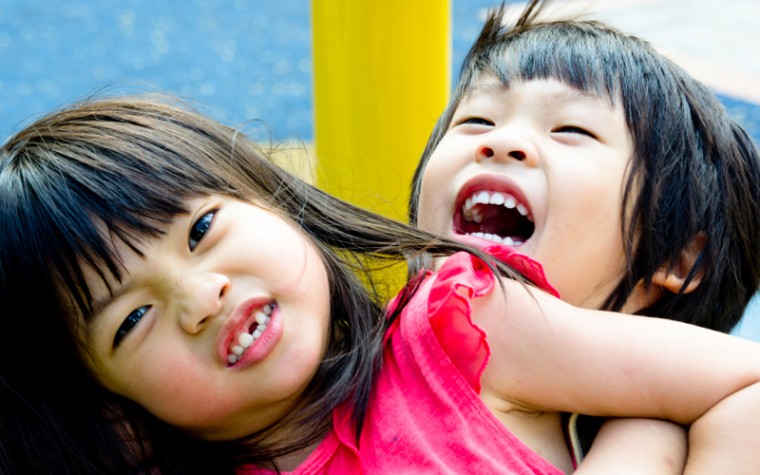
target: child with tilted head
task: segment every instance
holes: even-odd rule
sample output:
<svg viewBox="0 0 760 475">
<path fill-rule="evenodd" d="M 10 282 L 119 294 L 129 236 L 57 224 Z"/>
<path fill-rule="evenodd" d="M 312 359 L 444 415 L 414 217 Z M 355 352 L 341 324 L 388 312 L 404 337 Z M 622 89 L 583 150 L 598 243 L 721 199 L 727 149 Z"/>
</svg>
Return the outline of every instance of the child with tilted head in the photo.
<svg viewBox="0 0 760 475">
<path fill-rule="evenodd" d="M 0 470 L 4 473 L 271 473 L 276 470 L 298 473 L 560 473 L 571 470 L 549 442 L 545 452 L 530 449 L 533 440 L 558 438 L 552 417 L 521 417 L 514 409 L 665 419 L 690 426 L 690 437 L 705 437 L 743 417 L 760 417 L 760 345 L 679 322 L 578 308 L 557 298 L 534 260 L 517 254 L 500 253 L 498 261 L 485 253 L 359 209 L 323 193 L 275 166 L 241 133 L 185 108 L 154 98 L 124 97 L 89 101 L 49 114 L 9 139 L 0 150 L 0 319 Z M 722 445 L 701 444 L 686 469 L 709 474 L 711 460 L 756 464 L 756 453 L 737 443 L 759 437 L 760 427 L 749 425 L 727 435 Z M 388 307 L 376 292 L 387 272 L 374 273 L 396 263 L 410 265 L 410 281 Z"/>
<path fill-rule="evenodd" d="M 504 9 L 493 12 L 464 62 L 454 95 L 432 134 L 415 176 L 410 211 L 411 221 L 420 228 L 490 252 L 518 252 L 539 262 L 563 300 L 577 306 L 661 317 L 727 332 L 737 323 L 760 281 L 760 161 L 756 147 L 743 129 L 729 117 L 713 93 L 642 40 L 595 21 L 580 19 L 540 19 L 547 2 L 531 1 L 517 20 L 507 21 Z M 608 431 L 622 440 L 615 465 L 659 461 L 659 450 L 677 455 L 684 447 L 676 432 L 654 421 L 615 421 Z M 546 412 L 540 407 L 515 404 L 515 411 L 535 416 Z M 530 443 L 537 450 L 545 446 L 548 436 L 539 436 Z M 565 450 L 563 438 L 555 443 L 558 461 Z M 556 415 L 554 423 L 545 425 L 551 433 L 558 433 Z M 643 456 L 633 448 L 642 443 Z"/>
</svg>

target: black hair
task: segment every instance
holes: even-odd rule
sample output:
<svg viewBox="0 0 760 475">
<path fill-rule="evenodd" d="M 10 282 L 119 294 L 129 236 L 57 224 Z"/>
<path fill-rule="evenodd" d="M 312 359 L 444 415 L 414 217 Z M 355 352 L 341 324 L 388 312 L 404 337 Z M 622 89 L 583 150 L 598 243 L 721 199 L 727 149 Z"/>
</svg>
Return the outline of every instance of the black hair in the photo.
<svg viewBox="0 0 760 475">
<path fill-rule="evenodd" d="M 624 275 L 601 307 L 616 311 L 621 310 L 639 281 L 650 287 L 654 273 L 663 266 L 673 268 L 681 263 L 681 252 L 696 239 L 705 245 L 691 267 L 680 292 L 670 293 L 637 313 L 673 319 L 727 332 L 740 320 L 744 308 L 760 284 L 760 154 L 747 133 L 728 115 L 712 91 L 656 51 L 647 42 L 595 21 L 579 19 L 538 20 L 547 1 L 531 0 L 516 22 L 506 23 L 504 5 L 490 13 L 482 31 L 463 62 L 458 83 L 449 104 L 433 130 L 413 178 L 409 214 L 411 224 L 416 224 L 422 178 L 429 158 L 448 129 L 455 110 L 482 74 L 492 74 L 508 87 L 511 81 L 550 78 L 621 104 L 634 146 L 625 184 L 621 214 L 626 266 Z M 697 275 L 701 277 L 700 285 L 690 293 L 682 292 Z"/>
<path fill-rule="evenodd" d="M 358 437 L 372 384 L 381 363 L 382 338 L 387 322 L 382 303 L 387 293 L 378 288 L 373 271 L 410 261 L 412 274 L 429 264 L 430 256 L 468 249 L 353 206 L 328 195 L 274 165 L 260 148 L 239 132 L 218 123 L 166 97 L 122 97 L 85 101 L 46 116 L 9 139 L 0 150 L 0 302 L 2 306 L 0 342 L 0 473 L 66 474 L 125 473 L 232 473 L 241 462 L 275 466 L 273 459 L 313 444 L 329 430 L 331 411 L 345 400 L 352 404 Z M 105 280 L 122 278 L 122 268 L 110 240 L 116 237 L 138 253 L 144 240 L 162 234 L 165 225 L 185 210 L 187 199 L 214 194 L 228 195 L 267 206 L 296 223 L 318 248 L 329 275 L 331 320 L 328 348 L 315 377 L 302 394 L 300 408 L 269 427 L 237 441 L 203 442 L 159 421 L 137 405 L 104 389 L 84 364 L 87 349 L 80 338 L 83 323 L 92 317 L 92 302 L 82 268 L 94 269 Z M 300 425 L 299 433 L 283 439 L 277 430 L 287 423 Z"/>
</svg>

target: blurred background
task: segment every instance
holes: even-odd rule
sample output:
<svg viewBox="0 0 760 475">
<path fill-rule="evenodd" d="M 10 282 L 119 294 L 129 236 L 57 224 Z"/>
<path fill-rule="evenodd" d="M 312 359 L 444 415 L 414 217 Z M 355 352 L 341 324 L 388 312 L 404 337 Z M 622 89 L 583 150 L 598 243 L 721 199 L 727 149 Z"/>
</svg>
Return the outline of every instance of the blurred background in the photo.
<svg viewBox="0 0 760 475">
<path fill-rule="evenodd" d="M 94 94 L 166 91 L 190 98 L 215 118 L 234 127 L 255 124 L 255 139 L 302 144 L 303 151 L 311 148 L 315 135 L 312 34 L 312 6 L 329 0 L 231 0 L 1 0 L 0 5 L 0 137 L 1 141 L 43 113 Z M 760 30 L 756 26 L 760 15 L 760 2 L 754 0 L 572 0 L 557 3 L 560 10 L 566 5 L 649 40 L 656 47 L 714 89 L 729 112 L 760 143 Z M 451 0 L 451 44 L 439 45 L 450 50 L 451 76 L 454 81 L 465 52 L 479 31 L 486 10 L 499 2 L 482 0 Z M 760 341 L 760 299 L 755 300 L 738 332 Z M 424 145 L 424 140 L 408 158 L 415 163 Z M 425 33 L 425 21 L 416 26 Z"/>
<path fill-rule="evenodd" d="M 3 0 L 0 4 L 0 138 L 3 139 L 41 113 L 104 89 L 110 93 L 153 90 L 170 91 L 202 102 L 216 118 L 232 125 L 251 120 L 261 120 L 273 140 L 294 139 L 308 143 L 313 139 L 312 45 L 310 16 L 311 0 Z M 757 21 L 760 16 L 760 2 L 749 0 L 579 0 L 566 2 L 649 40 L 715 88 L 731 113 L 760 141 L 760 54 L 756 53 L 760 38 Z M 480 29 L 485 9 L 499 2 L 482 0 L 451 0 L 451 46 L 451 65 L 453 78 L 466 50 Z"/>
</svg>

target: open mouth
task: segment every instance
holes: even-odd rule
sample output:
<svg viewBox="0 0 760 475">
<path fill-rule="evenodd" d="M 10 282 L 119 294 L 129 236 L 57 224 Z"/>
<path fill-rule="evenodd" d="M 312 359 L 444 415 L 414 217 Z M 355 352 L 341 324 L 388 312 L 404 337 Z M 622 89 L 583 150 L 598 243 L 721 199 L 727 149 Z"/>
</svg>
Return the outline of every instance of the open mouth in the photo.
<svg viewBox="0 0 760 475">
<path fill-rule="evenodd" d="M 528 240 L 536 229 L 529 209 L 514 196 L 506 192 L 483 190 L 478 190 L 467 196 L 455 212 L 454 221 L 454 231 L 458 234 L 471 236 L 492 241 L 509 246 L 519 246 Z"/>
<path fill-rule="evenodd" d="M 238 334 L 233 340 L 228 350 L 227 360 L 229 365 L 233 365 L 239 361 L 243 355 L 261 336 L 266 330 L 271 320 L 271 316 L 276 304 L 271 303 L 264 306 L 251 315 L 251 321 L 246 325 L 245 330 Z"/>
</svg>

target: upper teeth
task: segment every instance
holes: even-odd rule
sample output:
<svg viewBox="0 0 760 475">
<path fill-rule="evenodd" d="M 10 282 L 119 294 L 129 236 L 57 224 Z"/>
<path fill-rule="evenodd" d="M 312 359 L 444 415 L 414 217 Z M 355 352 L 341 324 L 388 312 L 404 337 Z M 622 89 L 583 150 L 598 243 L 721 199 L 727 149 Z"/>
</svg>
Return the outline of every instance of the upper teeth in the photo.
<svg viewBox="0 0 760 475">
<path fill-rule="evenodd" d="M 275 304 L 268 304 L 260 309 L 254 314 L 256 324 L 255 329 L 251 334 L 246 331 L 239 334 L 236 340 L 236 344 L 234 344 L 230 347 L 227 359 L 230 364 L 234 364 L 238 361 L 245 351 L 248 348 L 261 336 L 266 329 L 271 319 L 271 314 Z"/>
<path fill-rule="evenodd" d="M 466 199 L 462 209 L 465 219 L 479 223 L 481 222 L 483 218 L 478 209 L 473 208 L 478 204 L 502 205 L 509 209 L 516 209 L 519 214 L 526 217 L 529 221 L 533 221 L 532 217 L 528 212 L 527 208 L 521 203 L 519 203 L 515 197 L 509 193 L 503 192 L 487 191 L 483 190 L 474 193 Z"/>
</svg>

